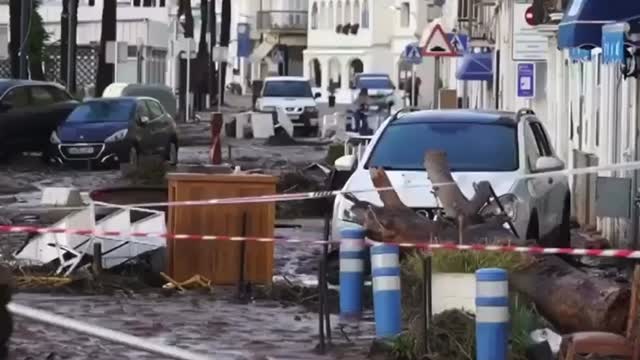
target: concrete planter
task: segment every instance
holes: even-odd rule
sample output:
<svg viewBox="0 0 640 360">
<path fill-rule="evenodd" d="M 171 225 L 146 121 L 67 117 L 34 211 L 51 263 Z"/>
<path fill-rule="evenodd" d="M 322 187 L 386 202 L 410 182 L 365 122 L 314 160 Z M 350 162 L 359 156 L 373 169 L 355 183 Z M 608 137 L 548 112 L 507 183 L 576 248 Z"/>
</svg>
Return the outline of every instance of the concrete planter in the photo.
<svg viewBox="0 0 640 360">
<path fill-rule="evenodd" d="M 475 274 L 471 273 L 434 273 L 432 276 L 432 299 L 433 303 L 432 308 L 433 314 L 437 314 L 446 310 L 455 309 L 463 309 L 470 312 L 475 313 L 475 295 L 476 289 L 475 278 Z"/>
</svg>

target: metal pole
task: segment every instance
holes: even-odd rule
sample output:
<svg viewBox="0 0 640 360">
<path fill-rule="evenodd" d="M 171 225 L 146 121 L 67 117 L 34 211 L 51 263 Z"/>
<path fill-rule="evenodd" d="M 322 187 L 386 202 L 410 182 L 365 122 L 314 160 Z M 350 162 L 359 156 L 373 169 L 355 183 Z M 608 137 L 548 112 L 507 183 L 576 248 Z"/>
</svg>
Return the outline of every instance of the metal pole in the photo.
<svg viewBox="0 0 640 360">
<path fill-rule="evenodd" d="M 222 89 L 223 79 L 222 80 L 223 73 L 222 69 L 223 65 L 223 63 L 221 60 L 218 64 L 218 91 L 217 98 L 218 96 L 217 112 L 221 113 L 222 97 L 222 93 L 225 89 Z"/>
<path fill-rule="evenodd" d="M 416 67 L 415 63 L 412 63 L 411 70 L 412 68 L 411 87 L 411 92 L 410 90 L 411 97 L 410 102 L 411 106 L 416 106 L 417 101 L 416 97 L 415 84 L 416 78 L 415 80 L 416 74 L 415 67 Z"/>
<path fill-rule="evenodd" d="M 76 43 L 77 5 L 77 0 L 69 0 L 68 32 L 67 47 L 67 63 L 66 80 L 67 88 L 70 93 L 75 93 L 76 89 L 76 70 L 75 72 L 76 64 L 75 51 Z"/>
<path fill-rule="evenodd" d="M 28 62 L 27 55 L 29 47 L 28 41 L 30 24 L 31 14 L 30 14 L 33 0 L 22 0 L 21 3 L 20 35 L 21 41 L 19 57 L 19 66 L 20 78 L 25 79 L 29 79 L 28 68 Z"/>
<path fill-rule="evenodd" d="M 439 96 L 438 97 L 439 85 L 440 64 L 440 60 L 439 56 L 435 56 L 434 59 L 434 67 L 433 88 L 433 104 L 432 108 L 435 109 L 439 108 L 438 100 Z"/>
<path fill-rule="evenodd" d="M 9 311 L 15 315 L 27 318 L 42 323 L 48 324 L 86 334 L 141 350 L 175 359 L 186 360 L 207 360 L 213 357 L 192 353 L 185 350 L 151 342 L 147 340 L 124 333 L 104 328 L 98 327 L 72 319 L 11 302 L 7 305 Z"/>
<path fill-rule="evenodd" d="M 185 122 L 189 122 L 191 118 L 190 101 L 190 90 L 191 60 L 191 38 L 186 38 L 187 45 L 186 68 L 186 86 L 185 95 L 186 113 L 186 117 Z"/>
<path fill-rule="evenodd" d="M 118 43 L 116 39 L 114 42 L 114 53 L 115 57 L 114 62 L 114 82 L 118 82 L 117 74 L 118 72 L 117 71 L 119 59 L 118 48 Z"/>
</svg>

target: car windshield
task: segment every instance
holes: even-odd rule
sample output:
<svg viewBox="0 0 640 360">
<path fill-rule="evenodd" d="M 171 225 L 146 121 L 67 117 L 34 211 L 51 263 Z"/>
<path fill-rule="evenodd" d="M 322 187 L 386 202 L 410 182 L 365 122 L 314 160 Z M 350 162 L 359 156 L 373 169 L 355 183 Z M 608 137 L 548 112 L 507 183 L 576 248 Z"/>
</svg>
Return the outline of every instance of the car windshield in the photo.
<svg viewBox="0 0 640 360">
<path fill-rule="evenodd" d="M 386 128 L 378 141 L 368 162 L 367 167 L 380 167 L 390 170 L 421 171 L 425 170 L 423 163 L 425 152 L 429 150 L 435 150 L 446 151 L 451 171 L 458 172 L 488 172 L 515 171 L 518 167 L 517 132 L 513 125 L 493 123 L 453 122 L 433 122 L 431 123 L 405 123 L 393 124 Z"/>
<path fill-rule="evenodd" d="M 270 81 L 266 81 L 263 92 L 263 96 L 268 97 L 296 97 L 309 98 L 313 97 L 312 94 L 310 85 L 307 81 L 284 80 L 274 80 Z"/>
<path fill-rule="evenodd" d="M 102 123 L 127 122 L 132 118 L 132 114 L 135 109 L 135 101 L 127 100 L 118 100 L 116 101 L 92 101 L 81 104 L 70 114 L 66 120 L 67 123 Z"/>
<path fill-rule="evenodd" d="M 385 77 L 360 77 L 357 82 L 357 88 L 378 89 L 392 89 L 393 85 L 390 79 Z"/>
</svg>

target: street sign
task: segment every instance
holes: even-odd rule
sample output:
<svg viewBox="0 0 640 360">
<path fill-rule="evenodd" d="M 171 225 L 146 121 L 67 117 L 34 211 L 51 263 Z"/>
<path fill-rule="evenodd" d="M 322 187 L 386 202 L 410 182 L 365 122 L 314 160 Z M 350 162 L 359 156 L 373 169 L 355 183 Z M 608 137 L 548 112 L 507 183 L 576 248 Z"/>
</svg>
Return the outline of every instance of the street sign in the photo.
<svg viewBox="0 0 640 360">
<path fill-rule="evenodd" d="M 247 58 L 251 56 L 252 46 L 250 34 L 250 24 L 246 23 L 239 23 L 237 26 L 237 57 L 242 58 Z"/>
<path fill-rule="evenodd" d="M 604 64 L 619 63 L 623 63 L 625 58 L 625 40 L 626 34 L 629 29 L 629 24 L 625 22 L 623 23 L 615 23 L 602 26 L 602 60 Z"/>
<path fill-rule="evenodd" d="M 285 61 L 283 51 L 278 49 L 275 49 L 273 52 L 272 57 L 272 61 L 276 64 L 283 64 Z"/>
<path fill-rule="evenodd" d="M 440 24 L 436 24 L 433 29 L 426 42 L 423 51 L 423 56 L 438 57 L 457 57 L 458 55 L 456 51 L 452 46 Z"/>
<path fill-rule="evenodd" d="M 452 33 L 447 33 L 447 38 L 449 42 L 453 48 L 457 52 L 458 56 L 461 56 L 468 51 L 468 36 L 464 34 Z"/>
<path fill-rule="evenodd" d="M 417 65 L 422 63 L 422 54 L 420 49 L 419 44 L 414 42 L 407 45 L 401 55 L 404 62 L 413 65 Z"/>
<path fill-rule="evenodd" d="M 512 30 L 512 59 L 515 61 L 546 61 L 549 49 L 548 44 L 548 38 L 537 31 L 535 27 L 527 23 L 526 12 L 532 4 L 526 3 L 513 3 Z"/>
<path fill-rule="evenodd" d="M 535 97 L 535 63 L 531 62 L 532 63 L 517 63 L 517 97 L 522 98 L 526 98 L 530 99 Z"/>
</svg>

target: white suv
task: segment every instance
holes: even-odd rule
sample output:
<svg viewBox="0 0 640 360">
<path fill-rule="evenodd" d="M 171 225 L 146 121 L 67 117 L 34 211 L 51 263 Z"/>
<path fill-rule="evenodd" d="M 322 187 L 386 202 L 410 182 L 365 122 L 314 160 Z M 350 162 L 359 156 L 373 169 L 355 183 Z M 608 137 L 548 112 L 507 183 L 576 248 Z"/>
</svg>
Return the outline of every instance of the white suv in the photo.
<svg viewBox="0 0 640 360">
<path fill-rule="evenodd" d="M 281 76 L 277 77 L 267 77 L 264 82 L 260 96 L 256 103 L 256 108 L 261 111 L 276 111 L 278 107 L 283 109 L 295 128 L 302 128 L 306 134 L 317 134 L 319 126 L 319 118 L 317 105 L 315 100 L 322 95 L 318 93 L 313 94 L 308 80 L 302 77 L 288 76 Z"/>
<path fill-rule="evenodd" d="M 342 190 L 346 192 L 373 188 L 368 169 L 372 167 L 381 167 L 385 169 L 401 200 L 409 207 L 421 214 L 432 218 L 441 211 L 436 200 L 429 187 L 430 182 L 423 165 L 425 151 L 433 149 L 446 151 L 454 179 L 468 199 L 474 194 L 473 184 L 485 180 L 490 182 L 509 216 L 521 240 L 536 239 L 542 247 L 570 247 L 570 192 L 567 176 L 551 173 L 547 176 L 524 179 L 523 175 L 544 173 L 564 169 L 565 165 L 555 154 L 543 125 L 531 110 L 522 110 L 517 113 L 462 110 L 433 110 L 407 112 L 388 118 L 376 133 L 359 161 L 353 154 L 337 159 L 336 166 L 337 171 L 354 171 Z M 335 198 L 332 226 L 332 238 L 339 239 L 339 229 L 353 225 L 353 217 L 349 209 L 353 205 L 342 196 Z M 382 204 L 376 192 L 356 192 L 355 197 L 381 206 Z M 499 212 L 497 204 L 491 203 L 482 208 L 482 212 Z"/>
</svg>

